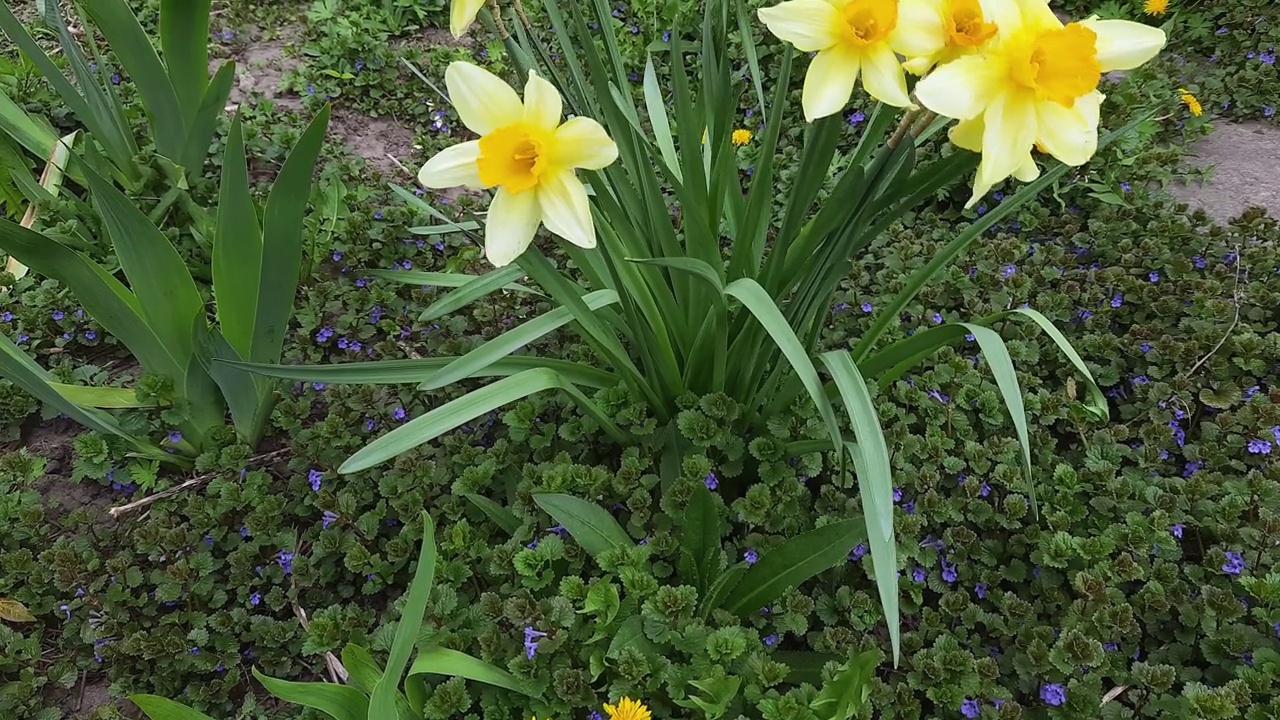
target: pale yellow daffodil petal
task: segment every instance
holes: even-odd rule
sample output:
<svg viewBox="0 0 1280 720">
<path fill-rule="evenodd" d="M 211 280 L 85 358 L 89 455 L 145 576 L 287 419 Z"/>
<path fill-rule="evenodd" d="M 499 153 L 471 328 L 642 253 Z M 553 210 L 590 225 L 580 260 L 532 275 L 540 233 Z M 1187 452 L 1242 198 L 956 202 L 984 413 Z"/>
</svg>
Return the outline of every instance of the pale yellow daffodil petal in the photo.
<svg viewBox="0 0 1280 720">
<path fill-rule="evenodd" d="M 535 127 L 550 131 L 555 129 L 560 123 L 562 112 L 562 98 L 555 86 L 531 71 L 524 92 L 524 121 Z"/>
<path fill-rule="evenodd" d="M 1031 182 L 1039 178 L 1041 171 L 1029 152 L 1024 158 L 1023 162 L 1014 172 L 1013 176 L 1021 182 Z"/>
<path fill-rule="evenodd" d="M 817 53 L 811 62 L 806 75 L 802 95 L 802 106 L 806 121 L 811 121 L 840 112 L 850 99 L 859 73 L 860 58 L 842 45 L 837 45 Z"/>
<path fill-rule="evenodd" d="M 1017 0 L 979 0 L 984 16 L 988 22 L 994 23 L 997 27 L 997 36 L 1008 36 L 1021 29 L 1023 22 L 1023 17 L 1021 9 Z"/>
<path fill-rule="evenodd" d="M 512 87 L 492 73 L 468 62 L 453 62 L 446 68 L 445 79 L 450 100 L 464 125 L 478 135 L 485 135 L 499 128 L 521 119 L 524 113 L 523 103 Z"/>
<path fill-rule="evenodd" d="M 554 132 L 555 150 L 555 162 L 562 167 L 599 170 L 613 163 L 618 158 L 618 149 L 603 127 L 593 119 L 582 117 L 575 117 L 560 125 Z"/>
<path fill-rule="evenodd" d="M 1134 22 L 1119 20 L 1102 20 L 1091 18 L 1080 23 L 1097 34 L 1096 44 L 1097 58 L 1103 72 L 1133 69 L 1152 59 L 1166 44 L 1166 35 L 1161 29 Z"/>
<path fill-rule="evenodd" d="M 540 206 L 536 191 L 513 192 L 499 187 L 489 208 L 486 223 L 485 248 L 486 258 L 496 267 L 503 267 L 510 264 L 526 250 L 531 243 L 542 219 Z"/>
<path fill-rule="evenodd" d="M 1009 177 L 1023 165 L 1028 157 L 1037 135 L 1035 103 L 1024 94 L 1006 93 L 999 96 L 987 110 L 984 116 L 985 125 L 982 142 L 982 157 L 976 176 L 973 195 L 966 207 L 971 207 L 996 184 Z"/>
<path fill-rule="evenodd" d="M 456 38 L 460 38 L 475 20 L 479 11 L 483 6 L 486 0 L 452 0 L 450 15 L 450 32 Z"/>
<path fill-rule="evenodd" d="M 775 6 L 759 9 L 758 16 L 772 34 L 796 47 L 800 52 L 815 52 L 837 45 L 838 39 L 834 32 L 840 21 L 836 3 L 825 0 L 788 0 Z"/>
<path fill-rule="evenodd" d="M 864 55 L 862 66 L 863 83 L 868 94 L 881 101 L 896 107 L 907 107 L 912 105 L 908 94 L 904 71 L 897 57 L 887 44 Z"/>
<path fill-rule="evenodd" d="M 420 184 L 424 187 L 436 189 L 464 186 L 475 189 L 484 188 L 479 176 L 477 161 L 480 153 L 479 141 L 470 141 L 446 148 L 435 155 L 423 166 L 417 177 Z"/>
<path fill-rule="evenodd" d="M 596 237 L 586 189 L 569 169 L 547 177 L 542 178 L 537 191 L 543 222 L 551 232 L 580 247 L 591 249 L 596 246 Z"/>
<path fill-rule="evenodd" d="M 948 44 L 948 31 L 946 27 L 942 4 L 936 0 L 900 0 L 897 26 L 889 43 L 895 51 L 909 58 L 918 58 L 937 55 Z"/>
<path fill-rule="evenodd" d="M 938 68 L 916 84 L 915 95 L 923 106 L 940 115 L 963 120 L 973 119 L 993 102 L 1000 90 L 1003 67 L 980 55 L 966 55 Z"/>
<path fill-rule="evenodd" d="M 960 121 L 949 129 L 948 137 L 957 147 L 974 152 L 982 152 L 982 140 L 985 129 L 985 124 L 980 116 L 973 119 Z"/>
<path fill-rule="evenodd" d="M 1058 18 L 1045 0 L 1015 0 L 1020 10 L 1022 27 L 1029 25 L 1049 29 L 1059 29 L 1064 26 L 1063 22 Z"/>
<path fill-rule="evenodd" d="M 1037 102 L 1037 112 L 1039 129 L 1038 144 L 1047 152 L 1066 164 L 1072 166 L 1081 166 L 1090 159 L 1096 151 L 1098 142 L 1098 126 L 1101 103 L 1104 97 L 1100 92 L 1095 91 L 1077 99 L 1073 108 L 1067 108 L 1055 102 Z"/>
</svg>

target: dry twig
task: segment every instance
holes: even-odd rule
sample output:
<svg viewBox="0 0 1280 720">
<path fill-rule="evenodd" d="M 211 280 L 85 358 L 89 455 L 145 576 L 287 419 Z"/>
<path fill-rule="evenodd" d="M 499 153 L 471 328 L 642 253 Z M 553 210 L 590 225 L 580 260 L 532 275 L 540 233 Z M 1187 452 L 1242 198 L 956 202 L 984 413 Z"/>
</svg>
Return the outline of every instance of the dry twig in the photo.
<svg viewBox="0 0 1280 720">
<path fill-rule="evenodd" d="M 1224 335 L 1212 349 L 1192 366 L 1184 377 L 1189 378 L 1223 346 L 1239 323 L 1241 306 L 1240 283 L 1242 270 L 1240 256 L 1240 248 L 1238 245 L 1235 250 L 1235 262 L 1236 266 L 1235 285 L 1233 292 L 1233 300 L 1235 308 L 1233 320 Z"/>
<path fill-rule="evenodd" d="M 186 481 L 176 486 L 145 497 L 139 500 L 109 509 L 108 513 L 113 519 L 117 519 L 124 514 L 147 507 L 161 500 L 181 493 L 187 490 L 202 485 L 222 473 L 215 472 L 201 475 Z M 289 449 L 285 448 L 251 458 L 248 464 L 253 465 L 268 462 L 288 453 Z"/>
</svg>

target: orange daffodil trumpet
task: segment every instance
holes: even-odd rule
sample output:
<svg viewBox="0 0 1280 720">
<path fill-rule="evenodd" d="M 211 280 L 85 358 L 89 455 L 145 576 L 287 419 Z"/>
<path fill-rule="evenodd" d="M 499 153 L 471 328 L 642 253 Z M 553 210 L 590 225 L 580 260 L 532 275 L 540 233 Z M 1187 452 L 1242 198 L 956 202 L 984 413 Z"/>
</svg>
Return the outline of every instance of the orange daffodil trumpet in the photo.
<svg viewBox="0 0 1280 720">
<path fill-rule="evenodd" d="M 475 20 L 486 0 L 451 0 L 450 15 L 450 32 L 456 38 L 460 38 Z"/>
<path fill-rule="evenodd" d="M 981 51 L 940 66 L 919 82 L 914 91 L 921 105 L 940 115 L 961 121 L 950 130 L 950 139 L 959 147 L 983 153 L 969 206 L 974 205 L 995 184 L 1011 176 L 1029 182 L 1040 174 L 1030 151 L 1035 147 L 1074 167 L 1088 161 L 1097 149 L 1100 105 L 1104 96 L 1097 89 L 1103 72 L 1132 69 L 1153 58 L 1166 42 L 1162 30 L 1129 21 L 1089 19 L 1064 25 L 1042 0 L 1017 0 L 1020 12 L 1001 21 L 998 35 Z"/>
<path fill-rule="evenodd" d="M 488 212 L 485 239 L 486 258 L 498 268 L 509 264 L 528 248 L 540 224 L 555 234 L 582 248 L 594 248 L 597 242 L 586 188 L 576 176 L 575 169 L 599 170 L 611 164 L 619 156 L 616 145 L 597 121 L 579 116 L 562 123 L 562 98 L 554 86 L 531 71 L 525 87 L 523 103 L 513 88 L 493 74 L 468 62 L 453 62 L 446 70 L 445 79 L 450 98 L 463 124 L 480 138 L 444 149 L 425 164 L 417 177 L 424 187 L 436 189 L 463 186 L 474 189 L 497 188 Z"/>
<path fill-rule="evenodd" d="M 995 38 L 1000 29 L 1016 23 L 1020 11 L 1016 0 L 903 0 L 900 13 L 900 22 L 915 26 L 917 43 L 902 66 L 915 75 L 923 75 L 936 65 L 944 64 L 959 57 L 977 52 Z"/>
</svg>

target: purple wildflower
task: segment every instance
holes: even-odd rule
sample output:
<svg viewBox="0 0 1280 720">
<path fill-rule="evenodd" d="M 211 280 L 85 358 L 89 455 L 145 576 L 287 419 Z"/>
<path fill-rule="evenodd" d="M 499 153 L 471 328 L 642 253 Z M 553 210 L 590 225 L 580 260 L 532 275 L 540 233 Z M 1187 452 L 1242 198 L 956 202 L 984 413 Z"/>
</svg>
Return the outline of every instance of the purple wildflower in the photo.
<svg viewBox="0 0 1280 720">
<path fill-rule="evenodd" d="M 979 492 L 980 497 L 988 497 L 991 492 L 991 488 L 989 484 L 984 481 L 981 486 Z"/>
<path fill-rule="evenodd" d="M 1122 293 L 1116 293 L 1112 298 L 1109 305 L 1113 308 L 1118 308 L 1123 305 L 1124 297 Z"/>
<path fill-rule="evenodd" d="M 167 442 L 171 444 L 176 444 L 182 441 L 183 437 L 181 432 L 177 430 L 170 430 L 166 437 Z"/>
<path fill-rule="evenodd" d="M 326 529 L 340 517 L 337 514 L 331 511 L 325 510 L 322 516 L 322 529 Z"/>
<path fill-rule="evenodd" d="M 754 548 L 749 548 L 744 552 L 743 557 L 744 561 L 750 566 L 755 564 L 759 559 L 758 553 Z"/>
<path fill-rule="evenodd" d="M 914 570 L 912 575 L 914 582 L 924 582 L 927 576 L 926 571 L 921 567 L 917 566 Z"/>
<path fill-rule="evenodd" d="M 318 492 L 320 489 L 323 476 L 322 472 L 313 468 L 308 472 L 308 481 L 313 491 Z"/>
<path fill-rule="evenodd" d="M 975 699 L 965 698 L 960 705 L 960 711 L 963 716 L 970 719 L 979 717 L 981 710 L 979 702 Z"/>
<path fill-rule="evenodd" d="M 865 556 L 868 550 L 865 543 L 858 543 L 851 551 L 848 557 L 850 562 L 855 562 L 859 560 L 864 556 Z"/>
<path fill-rule="evenodd" d="M 1160 273 L 1157 271 L 1151 271 L 1148 275 L 1149 282 L 1153 283 L 1157 283 L 1160 279 Z"/>
<path fill-rule="evenodd" d="M 255 606 L 259 605 L 262 599 L 260 592 L 254 591 L 249 597 L 249 602 L 251 606 Z"/>
<path fill-rule="evenodd" d="M 1001 274 L 1004 279 L 1008 279 L 1015 274 L 1017 270 L 1016 265 L 1012 264 L 1007 264 L 1002 270 Z"/>
<path fill-rule="evenodd" d="M 1185 526 L 1181 523 L 1174 523 L 1170 528 L 1170 533 L 1175 537 L 1180 539 L 1183 538 Z"/>
<path fill-rule="evenodd" d="M 954 583 L 958 578 L 957 566 L 954 564 L 949 564 L 945 559 L 941 561 L 943 570 L 942 575 L 943 580 L 949 583 Z"/>
<path fill-rule="evenodd" d="M 894 488 L 892 492 L 892 497 L 894 503 L 901 502 L 903 495 L 901 488 Z"/>
<path fill-rule="evenodd" d="M 397 406 L 392 413 L 392 418 L 398 421 L 403 421 L 406 417 L 406 412 L 403 407 Z"/>
<path fill-rule="evenodd" d="M 1269 454 L 1272 450 L 1272 443 L 1266 440 L 1259 438 L 1254 438 L 1249 440 L 1247 447 L 1248 452 L 1255 454 Z"/>
<path fill-rule="evenodd" d="M 719 484 L 717 476 L 714 472 L 709 472 L 704 479 L 704 483 L 706 488 L 713 491 L 717 489 Z"/>
<path fill-rule="evenodd" d="M 975 593 L 979 599 L 985 599 L 987 595 L 988 587 L 987 583 L 978 582 L 980 583 L 976 583 L 974 589 Z"/>
<path fill-rule="evenodd" d="M 282 549 L 278 553 L 276 557 L 277 562 L 287 576 L 292 573 L 292 564 L 294 557 L 294 553 Z"/>
<path fill-rule="evenodd" d="M 874 311 L 874 306 L 869 302 L 864 301 L 859 308 L 865 313 L 870 313 Z"/>
<path fill-rule="evenodd" d="M 1060 706 L 1064 704 L 1066 700 L 1066 690 L 1063 685 L 1056 683 L 1045 683 L 1040 690 L 1040 697 L 1046 703 L 1052 706 Z"/>
<path fill-rule="evenodd" d="M 779 636 L 775 634 L 771 634 L 763 638 L 763 643 L 768 647 L 772 647 L 778 644 L 779 640 Z"/>
<path fill-rule="evenodd" d="M 65 317 L 65 313 L 60 309 L 56 309 L 52 311 L 51 316 L 54 321 L 61 321 Z"/>
<path fill-rule="evenodd" d="M 1221 568 L 1224 573 L 1231 575 L 1240 575 L 1246 568 L 1246 563 L 1241 553 L 1229 551 L 1225 553 L 1226 560 Z"/>
<path fill-rule="evenodd" d="M 524 647 L 526 654 L 527 660 L 533 660 L 538 649 L 539 644 L 538 640 L 547 636 L 547 633 L 539 631 L 531 627 L 524 628 Z"/>
</svg>

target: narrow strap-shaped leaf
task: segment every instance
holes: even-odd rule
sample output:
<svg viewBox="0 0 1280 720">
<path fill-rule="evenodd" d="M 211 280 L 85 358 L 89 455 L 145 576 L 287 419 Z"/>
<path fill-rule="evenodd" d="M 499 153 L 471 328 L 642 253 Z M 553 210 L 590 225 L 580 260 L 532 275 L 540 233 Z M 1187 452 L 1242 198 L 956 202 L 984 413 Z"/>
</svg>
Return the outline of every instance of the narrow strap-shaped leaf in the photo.
<svg viewBox="0 0 1280 720">
<path fill-rule="evenodd" d="M 195 349 L 205 373 L 210 376 L 217 385 L 231 413 L 233 423 L 239 436 L 250 445 L 256 444 L 265 430 L 266 404 L 270 404 L 271 390 L 275 383 L 267 378 L 255 375 L 240 366 L 227 362 L 214 362 L 215 358 L 221 360 L 238 361 L 243 359 L 216 328 L 206 326 L 197 338 Z"/>
<path fill-rule="evenodd" d="M 534 368 L 502 379 L 438 407 L 376 439 L 346 460 L 338 470 L 345 474 L 370 468 L 416 447 L 500 407 L 535 393 L 551 389 L 565 389 L 581 406 L 582 394 L 574 395 L 575 388 L 556 372 L 546 368 Z M 608 431 L 624 435 L 606 416 L 598 415 L 599 411 L 584 407 Z"/>
<path fill-rule="evenodd" d="M 843 447 L 839 426 L 830 403 L 823 389 L 820 378 L 808 354 L 772 299 L 756 281 L 749 278 L 742 278 L 731 283 L 725 288 L 725 293 L 740 300 L 766 331 L 788 361 L 813 400 L 832 440 L 832 447 L 837 449 Z M 734 356 L 732 347 L 729 356 Z"/>
<path fill-rule="evenodd" d="M 429 647 L 418 654 L 409 670 L 410 676 L 435 674 L 467 679 L 506 689 L 530 697 L 537 697 L 536 693 L 525 686 L 519 678 L 486 662 L 465 653 L 439 647 Z"/>
<path fill-rule="evenodd" d="M 362 273 L 371 276 L 409 285 L 458 288 L 466 286 L 482 277 L 460 273 L 426 272 L 422 271 L 366 269 Z M 498 288 L 502 290 L 545 296 L 541 291 L 535 288 L 517 283 L 509 283 Z"/>
<path fill-rule="evenodd" d="M 129 696 L 129 700 L 135 704 L 150 720 L 214 720 L 209 716 L 176 702 L 160 696 L 141 694 Z"/>
<path fill-rule="evenodd" d="M 993 375 L 1015 428 L 1022 451 L 1024 472 L 1033 515 L 1038 516 L 1038 508 L 1033 478 L 1029 436 L 1022 394 L 1013 363 L 1003 339 L 994 330 L 980 325 L 969 323 L 961 323 L 976 339 Z"/>
<path fill-rule="evenodd" d="M 51 386 L 68 401 L 81 406 L 103 409 L 126 409 L 159 407 L 170 403 L 141 402 L 133 388 L 113 387 L 100 387 L 73 385 L 53 382 Z"/>
<path fill-rule="evenodd" d="M 845 406 L 858 444 L 846 443 L 855 467 L 875 578 L 889 633 L 895 665 L 898 661 L 900 650 L 899 589 L 897 574 L 898 568 L 893 520 L 894 513 L 890 458 L 882 427 L 866 383 L 847 351 L 831 351 L 820 356 L 835 382 Z"/>
<path fill-rule="evenodd" d="M 255 667 L 252 671 L 254 676 L 273 696 L 291 703 L 319 710 L 335 720 L 369 720 L 369 702 L 366 696 L 354 688 L 347 686 L 321 682 L 297 682 L 281 680 L 265 676 Z M 394 718 L 394 715 L 381 717 Z"/>
<path fill-rule="evenodd" d="M 238 113 L 232 121 L 223 157 L 217 222 L 212 252 L 212 274 L 217 316 L 222 335 L 241 358 L 248 358 L 252 353 L 263 253 L 262 231 L 249 183 L 242 123 Z"/>
<path fill-rule="evenodd" d="M 180 105 L 189 124 L 199 110 L 209 83 L 209 63 L 208 44 L 210 21 L 211 0 L 161 0 L 160 19 L 160 38 L 165 64 Z"/>
<path fill-rule="evenodd" d="M 523 277 L 525 273 L 519 265 L 510 265 L 492 270 L 436 300 L 422 312 L 419 318 L 420 322 L 427 322 L 442 317 L 463 307 Z"/>
<path fill-rule="evenodd" d="M 265 376 L 339 384 L 347 383 L 370 384 L 402 384 L 427 382 L 433 375 L 459 358 L 455 355 L 441 357 L 328 364 L 324 365 L 282 365 L 239 362 L 221 359 L 215 361 L 243 367 L 251 372 Z M 616 387 L 621 380 L 611 373 L 579 363 L 552 358 L 509 356 L 484 368 L 472 377 L 504 377 L 535 368 L 545 368 L 553 370 L 575 385 L 597 389 Z"/>
<path fill-rule="evenodd" d="M 667 168 L 678 180 L 682 178 L 680 165 L 662 91 L 659 86 L 652 58 L 648 57 L 646 61 L 643 83 L 644 100 L 657 145 Z"/>
<path fill-rule="evenodd" d="M 695 577 L 684 579 L 695 586 L 703 595 L 720 569 L 723 537 L 725 527 L 711 492 L 705 486 L 697 485 L 683 513 L 683 527 L 680 533 L 681 546 L 690 558 Z"/>
<path fill-rule="evenodd" d="M 108 42 L 112 52 L 128 72 L 138 91 L 149 119 L 157 150 L 163 155 L 180 163 L 185 147 L 185 130 L 188 118 L 194 116 L 194 102 L 190 113 L 184 113 L 174 85 L 148 37 L 130 8 L 123 0 L 95 0 L 81 5 Z M 202 96 L 208 70 L 206 61 L 201 70 L 205 78 L 199 85 L 197 98 Z M 207 49 L 207 31 L 196 44 Z M 177 0 L 191 5 L 200 0 Z M 207 26 L 207 11 L 204 19 Z"/>
<path fill-rule="evenodd" d="M 95 205 L 101 217 L 121 265 L 137 298 L 142 315 L 178 362 L 184 365 L 192 355 L 192 326 L 195 318 L 204 316 L 203 302 L 186 264 L 168 239 L 137 207 L 134 203 L 109 182 L 92 170 L 85 170 Z"/>
<path fill-rule="evenodd" d="M 801 534 L 761 554 L 758 561 L 747 570 L 738 586 L 738 591 L 724 607 L 727 611 L 740 615 L 754 615 L 762 608 L 781 597 L 786 590 L 795 587 L 829 569 L 844 564 L 849 553 L 856 544 L 866 539 L 866 527 L 861 517 L 832 523 Z"/>
<path fill-rule="evenodd" d="M 723 607 L 735 590 L 740 587 L 747 568 L 741 564 L 737 564 L 726 569 L 717 576 L 706 593 L 705 597 L 700 602 L 700 615 L 705 619 L 715 610 Z"/>
<path fill-rule="evenodd" d="M 0 247 L 36 272 L 59 281 L 72 290 L 85 310 L 112 335 L 125 344 L 146 370 L 180 380 L 186 366 L 144 319 L 138 299 L 121 283 L 103 268 L 84 255 L 50 238 L 0 218 Z"/>
<path fill-rule="evenodd" d="M 474 376 L 488 366 L 537 341 L 574 320 L 573 314 L 566 307 L 559 307 L 518 326 L 482 344 L 439 371 L 423 383 L 422 390 L 432 390 L 444 387 L 465 378 Z M 583 302 L 592 310 L 618 303 L 618 293 L 612 290 L 599 290 L 583 296 Z"/>
<path fill-rule="evenodd" d="M 978 321 L 981 325 L 989 325 L 996 319 L 1004 317 L 1015 318 L 1021 316 L 1031 319 L 1055 344 L 1068 359 L 1085 380 L 1090 399 L 1086 406 L 1098 420 L 1105 421 L 1109 415 L 1107 400 L 1084 361 L 1060 330 L 1047 318 L 1036 310 L 1028 308 L 1016 308 L 992 318 Z"/>
<path fill-rule="evenodd" d="M 486 497 L 472 493 L 463 493 L 462 495 L 486 515 L 491 520 L 510 535 L 515 533 L 519 529 L 521 522 L 511 511 L 492 500 Z"/>
<path fill-rule="evenodd" d="M 595 503 L 566 494 L 552 493 L 533 494 L 534 502 L 568 532 L 581 547 L 594 558 L 611 550 L 634 546 L 634 542 L 614 517 Z"/>
<path fill-rule="evenodd" d="M 34 155 L 41 158 L 48 158 L 58 142 L 58 135 L 52 128 L 27 112 L 8 97 L 0 87 L 0 132 L 11 138 Z"/>
<path fill-rule="evenodd" d="M 192 175 L 200 175 L 220 119 L 225 111 L 228 99 L 234 83 L 236 66 L 232 60 L 222 64 L 206 88 L 193 118 L 188 124 L 186 131 L 186 144 L 178 163 Z"/>
<path fill-rule="evenodd" d="M 761 117 L 769 117 L 763 85 L 759 59 L 756 45 L 752 31 L 754 26 L 749 16 L 746 3 L 741 0 L 737 0 L 734 4 L 738 22 L 739 35 L 747 60 L 751 78 L 757 95 Z M 786 52 L 790 55 L 790 48 L 789 44 Z"/>
<path fill-rule="evenodd" d="M 428 513 L 422 511 L 423 534 L 417 567 L 407 593 L 401 616 L 392 644 L 386 669 L 370 697 L 369 713 L 371 718 L 393 718 L 397 716 L 396 701 L 402 674 L 408 664 L 417 640 L 433 585 L 437 558 L 437 551 L 434 536 L 434 525 Z"/>
<path fill-rule="evenodd" d="M 138 451 L 149 458 L 184 464 L 183 459 L 162 452 L 142 439 L 130 434 L 111 416 L 101 411 L 75 404 L 62 395 L 53 385 L 53 376 L 43 369 L 5 335 L 0 332 L 0 375 L 20 387 L 28 393 L 60 411 L 83 425 L 106 435 L 113 435 L 123 438 Z"/>
<path fill-rule="evenodd" d="M 311 192 L 314 167 L 321 151 L 330 115 L 330 106 L 326 105 L 302 135 L 285 162 L 271 189 L 263 218 L 263 249 L 252 348 L 248 359 L 257 362 L 270 362 L 279 358 L 293 307 L 301 270 L 304 217 Z"/>
<path fill-rule="evenodd" d="M 1036 180 L 1023 186 L 959 234 L 951 242 L 935 253 L 928 263 L 917 270 L 909 277 L 904 287 L 894 299 L 878 313 L 871 327 L 862 337 L 854 350 L 855 362 L 862 362 L 892 323 L 896 322 L 905 308 L 932 278 L 955 259 L 981 234 L 1024 204 L 1037 196 L 1039 192 L 1063 177 L 1071 168 L 1060 163 L 1047 170 Z M 1140 114 L 1123 127 L 1108 134 L 1099 140 L 1098 149 L 1103 149 L 1116 139 L 1125 135 L 1150 118 L 1154 110 Z"/>
</svg>

